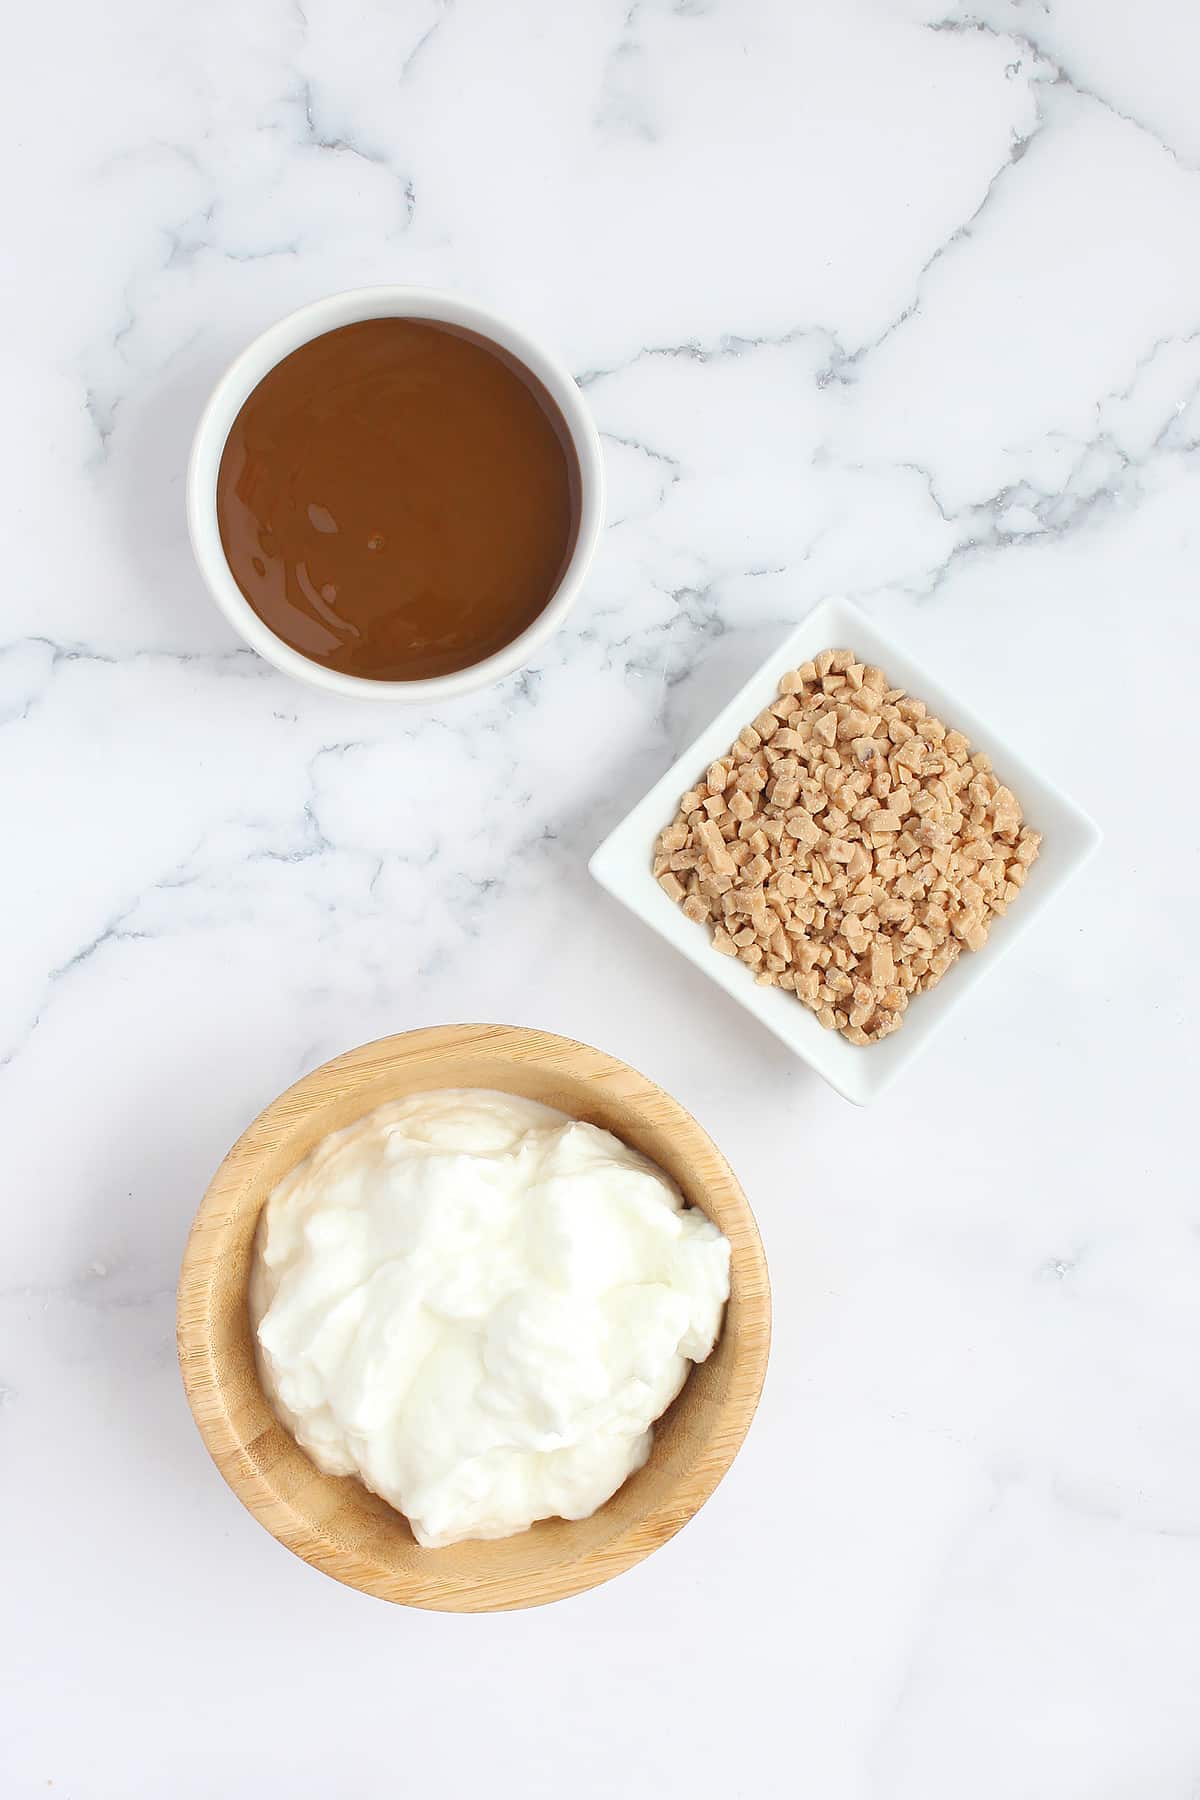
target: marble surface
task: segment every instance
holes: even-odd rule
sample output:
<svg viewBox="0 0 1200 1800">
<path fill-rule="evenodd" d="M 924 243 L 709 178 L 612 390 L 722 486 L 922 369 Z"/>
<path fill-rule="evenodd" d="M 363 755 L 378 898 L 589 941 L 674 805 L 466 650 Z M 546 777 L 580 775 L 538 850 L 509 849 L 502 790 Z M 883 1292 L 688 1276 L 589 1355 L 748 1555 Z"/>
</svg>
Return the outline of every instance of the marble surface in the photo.
<svg viewBox="0 0 1200 1800">
<path fill-rule="evenodd" d="M 4 961 L 0 1083 L 7 1155 L 0 1341 L 0 1502 L 6 1566 L 0 1773 L 5 1800 L 481 1792 L 528 1797 L 811 1795 L 832 1800 L 1191 1800 L 1200 1790 L 1200 1229 L 1192 1106 L 1197 838 L 1190 731 L 1196 675 L 1200 346 L 1200 12 L 1187 0 L 941 0 L 575 0 L 255 0 L 186 7 L 65 0 L 7 23 L 4 351 Z M 183 1401 L 173 1354 L 173 1281 L 197 1195 L 240 1127 L 288 1081 L 349 1044 L 410 1025 L 475 1017 L 541 1025 L 605 1046 L 658 1078 L 711 1128 L 750 1190 L 772 1263 L 777 1328 L 765 1399 L 742 1456 L 703 1514 L 649 1562 L 603 1589 L 542 1613 L 466 1620 L 391 1610 L 307 1571 L 245 1515 L 208 1463 Z M 1101 857 L 892 1094 L 857 1114 L 586 880 L 586 854 L 795 619 L 826 592 L 847 592 L 1056 777 L 1106 828 Z M 281 678 L 233 639 L 192 570 L 182 512 L 184 456 L 201 401 L 232 352 L 283 311 L 329 291 L 375 280 L 448 286 L 506 310 L 562 349 L 596 411 L 611 474 L 611 518 L 584 600 L 534 666 L 490 693 L 426 713 L 335 702 Z"/>
</svg>

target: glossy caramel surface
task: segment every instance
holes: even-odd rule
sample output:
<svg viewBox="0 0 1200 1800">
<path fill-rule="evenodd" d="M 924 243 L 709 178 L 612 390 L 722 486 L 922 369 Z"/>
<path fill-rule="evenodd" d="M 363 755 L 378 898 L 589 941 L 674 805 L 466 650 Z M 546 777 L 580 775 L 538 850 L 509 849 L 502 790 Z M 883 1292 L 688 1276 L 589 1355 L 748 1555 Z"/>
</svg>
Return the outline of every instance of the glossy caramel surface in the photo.
<svg viewBox="0 0 1200 1800">
<path fill-rule="evenodd" d="M 446 674 L 478 663 L 510 643 L 536 618 L 554 592 L 572 553 L 579 514 L 579 466 L 565 424 L 549 395 L 517 359 L 481 337 L 435 321 L 382 317 L 336 329 L 303 345 L 277 365 L 249 395 L 230 432 L 218 472 L 217 507 L 222 546 L 239 589 L 270 630 L 300 653 L 330 668 L 374 680 L 410 680 Z"/>
</svg>

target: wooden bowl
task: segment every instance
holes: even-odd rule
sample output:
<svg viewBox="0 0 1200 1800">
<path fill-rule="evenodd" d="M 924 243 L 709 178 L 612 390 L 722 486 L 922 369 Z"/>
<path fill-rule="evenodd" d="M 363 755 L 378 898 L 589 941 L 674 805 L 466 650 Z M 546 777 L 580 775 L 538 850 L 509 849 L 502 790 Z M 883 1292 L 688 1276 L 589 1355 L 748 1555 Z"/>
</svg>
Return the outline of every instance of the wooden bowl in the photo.
<svg viewBox="0 0 1200 1800">
<path fill-rule="evenodd" d="M 768 1357 L 771 1304 L 763 1250 L 748 1202 L 722 1155 L 692 1117 L 650 1080 L 601 1051 L 547 1033 L 511 1027 L 463 1025 L 412 1031 L 349 1051 L 303 1078 L 265 1109 L 228 1153 L 201 1204 L 186 1246 L 178 1292 L 177 1333 L 181 1369 L 190 1406 L 210 1454 L 237 1497 L 280 1542 L 327 1575 L 389 1601 L 444 1611 L 494 1611 L 536 1606 L 583 1591 L 627 1569 L 675 1534 L 711 1495 L 741 1445 L 758 1401 Z M 405 1518 L 353 1479 L 319 1472 L 274 1417 L 258 1380 L 247 1298 L 254 1235 L 261 1208 L 278 1182 L 323 1138 L 404 1093 L 448 1087 L 490 1088 L 530 1097 L 611 1131 L 660 1165 L 731 1242 L 731 1293 L 720 1338 L 710 1359 L 694 1368 L 675 1402 L 656 1427 L 651 1457 L 598 1511 L 584 1521 L 545 1520 L 510 1538 L 428 1549 L 417 1546 Z"/>
</svg>

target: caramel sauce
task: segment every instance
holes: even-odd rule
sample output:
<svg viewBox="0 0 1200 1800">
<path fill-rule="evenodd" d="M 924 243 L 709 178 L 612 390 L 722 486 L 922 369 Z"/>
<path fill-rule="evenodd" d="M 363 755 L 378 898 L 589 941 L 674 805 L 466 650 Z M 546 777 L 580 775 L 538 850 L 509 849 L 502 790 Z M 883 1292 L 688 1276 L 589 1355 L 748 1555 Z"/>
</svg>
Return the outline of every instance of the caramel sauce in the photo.
<svg viewBox="0 0 1200 1800">
<path fill-rule="evenodd" d="M 217 518 L 226 560 L 242 594 L 270 630 L 301 654 L 330 668 L 373 680 L 414 680 L 464 669 L 499 651 L 532 623 L 555 592 L 572 554 L 579 524 L 580 480 L 576 454 L 558 407 L 530 371 L 492 341 L 437 321 L 382 317 L 336 329 L 301 346 L 266 375 L 244 403 L 225 444 L 217 480 Z"/>
</svg>

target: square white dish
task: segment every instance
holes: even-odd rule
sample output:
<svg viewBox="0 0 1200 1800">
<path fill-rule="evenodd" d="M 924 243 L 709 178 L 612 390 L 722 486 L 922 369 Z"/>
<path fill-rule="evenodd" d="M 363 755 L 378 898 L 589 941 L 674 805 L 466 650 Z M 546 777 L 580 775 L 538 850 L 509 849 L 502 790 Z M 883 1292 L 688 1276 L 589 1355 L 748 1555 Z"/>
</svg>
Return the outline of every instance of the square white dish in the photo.
<svg viewBox="0 0 1200 1800">
<path fill-rule="evenodd" d="M 921 1051 L 951 1013 L 1029 927 L 1100 844 L 1102 834 L 1092 820 L 959 699 L 879 631 L 867 617 L 842 599 L 821 602 L 751 677 L 593 854 L 588 868 L 598 883 L 730 994 L 849 1101 L 862 1106 L 880 1094 Z M 994 921 L 983 949 L 960 957 L 940 984 L 915 998 L 899 1031 L 877 1043 L 859 1047 L 820 1025 L 813 1014 L 787 990 L 756 985 L 750 968 L 713 950 L 708 929 L 688 919 L 653 879 L 651 864 L 656 834 L 674 818 L 680 797 L 730 745 L 740 730 L 776 698 L 781 675 L 828 648 L 848 647 L 922 701 L 949 727 L 965 732 L 973 750 L 990 754 L 1001 779 L 1015 791 L 1027 823 L 1044 837 L 1026 886 L 1005 916 Z"/>
</svg>

